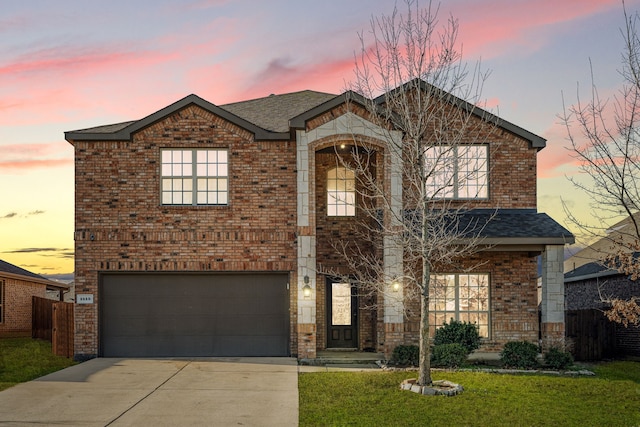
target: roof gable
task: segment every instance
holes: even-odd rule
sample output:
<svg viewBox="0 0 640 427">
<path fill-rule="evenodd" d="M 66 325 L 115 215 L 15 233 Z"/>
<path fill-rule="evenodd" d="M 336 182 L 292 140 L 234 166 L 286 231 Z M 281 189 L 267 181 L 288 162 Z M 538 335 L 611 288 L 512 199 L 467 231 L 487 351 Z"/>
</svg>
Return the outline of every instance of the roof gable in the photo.
<svg viewBox="0 0 640 427">
<path fill-rule="evenodd" d="M 401 91 L 406 91 L 418 87 L 423 91 L 436 92 L 440 99 L 444 99 L 456 107 L 472 114 L 484 121 L 495 123 L 498 127 L 516 135 L 528 141 L 531 147 L 540 150 L 546 146 L 546 139 L 541 137 L 495 115 L 450 93 L 447 92 L 420 79 L 414 79 L 378 97 L 373 101 L 379 104 L 384 104 L 387 97 Z"/>
<path fill-rule="evenodd" d="M 78 140 L 85 141 L 124 141 L 131 140 L 132 134 L 145 128 L 190 105 L 195 105 L 216 115 L 254 134 L 257 140 L 279 139 L 288 138 L 288 132 L 284 134 L 271 132 L 260 127 L 240 117 L 193 94 L 184 98 L 140 120 L 73 131 L 65 132 L 65 139 L 70 142 Z"/>
</svg>

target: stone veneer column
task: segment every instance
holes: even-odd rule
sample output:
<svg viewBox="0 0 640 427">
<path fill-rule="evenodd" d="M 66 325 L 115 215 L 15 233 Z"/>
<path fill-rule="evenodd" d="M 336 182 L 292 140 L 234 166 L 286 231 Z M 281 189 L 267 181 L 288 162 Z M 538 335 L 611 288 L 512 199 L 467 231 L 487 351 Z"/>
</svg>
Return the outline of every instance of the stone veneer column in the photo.
<svg viewBox="0 0 640 427">
<path fill-rule="evenodd" d="M 563 260 L 564 256 L 564 245 L 547 245 L 542 255 L 542 287 L 541 310 L 541 326 L 542 346 L 544 351 L 553 346 L 557 346 L 564 350 L 565 336 L 565 305 Z"/>
<path fill-rule="evenodd" d="M 315 222 L 311 215 L 312 211 L 310 207 L 312 183 L 312 173 L 310 169 L 310 158 L 313 153 L 309 154 L 308 139 L 306 132 L 298 130 L 296 134 L 297 150 L 297 228 L 298 232 L 297 241 L 297 322 L 298 358 L 305 359 L 316 359 L 317 338 L 316 323 L 316 249 Z M 303 294 L 303 288 L 306 284 L 312 288 L 310 297 L 305 298 Z M 309 279 L 305 284 L 305 277 Z"/>
<path fill-rule="evenodd" d="M 393 282 L 397 280 L 402 284 L 404 274 L 403 249 L 394 235 L 384 237 L 384 245 L 383 260 L 384 270 L 387 281 L 384 298 L 384 339 L 383 350 L 386 358 L 389 359 L 395 347 L 404 343 L 404 299 L 403 286 L 396 290 L 393 289 Z M 393 229 L 401 230 L 403 225 L 398 222 L 402 215 L 402 163 L 401 142 L 401 134 L 393 133 L 394 142 L 388 145 L 387 154 L 389 167 L 385 177 L 389 182 L 389 191 L 391 199 L 391 209 L 393 213 L 388 220 L 392 222 L 388 225 Z"/>
</svg>

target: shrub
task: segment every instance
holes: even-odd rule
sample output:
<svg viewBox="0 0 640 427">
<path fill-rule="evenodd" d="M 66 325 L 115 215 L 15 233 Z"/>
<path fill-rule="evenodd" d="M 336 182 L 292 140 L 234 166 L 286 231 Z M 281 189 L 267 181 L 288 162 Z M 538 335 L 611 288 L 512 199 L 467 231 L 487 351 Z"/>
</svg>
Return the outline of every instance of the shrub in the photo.
<svg viewBox="0 0 640 427">
<path fill-rule="evenodd" d="M 532 343 L 524 341 L 518 341 L 516 342 L 510 342 L 506 343 L 500 355 L 502 363 L 505 367 L 517 368 L 524 369 L 533 368 L 538 365 L 537 358 L 538 350 L 538 346 Z"/>
<path fill-rule="evenodd" d="M 449 325 L 445 322 L 442 327 L 436 329 L 434 340 L 434 346 L 457 343 L 462 345 L 466 350 L 468 355 L 469 354 L 480 347 L 480 337 L 478 328 L 476 324 L 468 322 L 463 322 L 451 319 Z"/>
<path fill-rule="evenodd" d="M 441 367 L 454 368 L 462 366 L 465 362 L 469 353 L 468 353 L 466 348 L 462 344 L 456 343 L 450 343 L 448 344 L 442 344 L 434 346 L 432 351 L 431 362 L 433 366 Z"/>
<path fill-rule="evenodd" d="M 574 360 L 572 355 L 568 352 L 563 351 L 556 347 L 551 347 L 544 355 L 544 360 L 545 364 L 551 368 L 556 369 L 563 370 L 572 365 Z"/>
<path fill-rule="evenodd" d="M 419 350 L 418 346 L 414 345 L 400 345 L 395 347 L 392 354 L 392 363 L 399 365 L 407 366 L 410 365 L 414 366 L 418 366 L 419 362 Z"/>
</svg>

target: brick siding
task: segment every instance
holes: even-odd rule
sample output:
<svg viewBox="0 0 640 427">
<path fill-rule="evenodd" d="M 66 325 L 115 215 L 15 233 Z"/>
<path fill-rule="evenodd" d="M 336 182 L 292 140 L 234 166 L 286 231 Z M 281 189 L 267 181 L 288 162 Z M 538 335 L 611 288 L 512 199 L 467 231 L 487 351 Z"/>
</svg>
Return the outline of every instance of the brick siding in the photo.
<svg viewBox="0 0 640 427">
<path fill-rule="evenodd" d="M 192 272 L 215 271 L 292 272 L 296 258 L 295 240 L 296 208 L 295 143 L 290 141 L 255 142 L 249 133 L 196 106 L 190 106 L 135 134 L 132 141 L 114 142 L 75 142 L 76 192 L 76 293 L 94 293 L 94 305 L 76 305 L 76 354 L 91 357 L 98 353 L 98 272 L 129 271 L 149 272 L 164 271 Z M 227 148 L 229 153 L 229 206 L 164 206 L 160 204 L 160 150 L 164 148 Z M 291 310 L 293 323 L 297 297 L 295 287 L 291 287 Z M 291 328 L 291 340 L 295 342 L 295 329 Z"/>
<path fill-rule="evenodd" d="M 6 278 L 0 277 L 0 282 L 4 282 L 3 318 L 0 322 L 0 337 L 13 336 L 31 336 L 32 322 L 32 296 L 45 298 L 46 288 L 45 284 L 34 283 L 27 280 L 21 280 L 14 278 Z"/>
</svg>

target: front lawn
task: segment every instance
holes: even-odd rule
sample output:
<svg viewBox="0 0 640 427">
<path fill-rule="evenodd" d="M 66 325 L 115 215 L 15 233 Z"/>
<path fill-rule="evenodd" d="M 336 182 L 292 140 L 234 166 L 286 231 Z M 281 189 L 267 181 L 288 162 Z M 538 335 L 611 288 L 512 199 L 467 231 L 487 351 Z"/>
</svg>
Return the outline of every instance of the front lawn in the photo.
<svg viewBox="0 0 640 427">
<path fill-rule="evenodd" d="M 467 372 L 433 372 L 433 380 L 446 379 L 463 385 L 465 391 L 456 397 L 424 396 L 398 389 L 402 379 L 417 377 L 415 372 L 344 372 L 304 373 L 299 375 L 300 426 L 422 426 L 427 425 L 496 426 L 640 426 L 640 362 L 613 362 L 594 367 L 596 377 L 561 377 L 542 375 L 514 375 Z"/>
<path fill-rule="evenodd" d="M 65 368 L 74 364 L 73 360 L 58 356 L 52 354 L 51 343 L 47 341 L 28 338 L 0 338 L 0 391 L 8 388 L 19 383 L 28 381 L 59 370 Z"/>
</svg>

